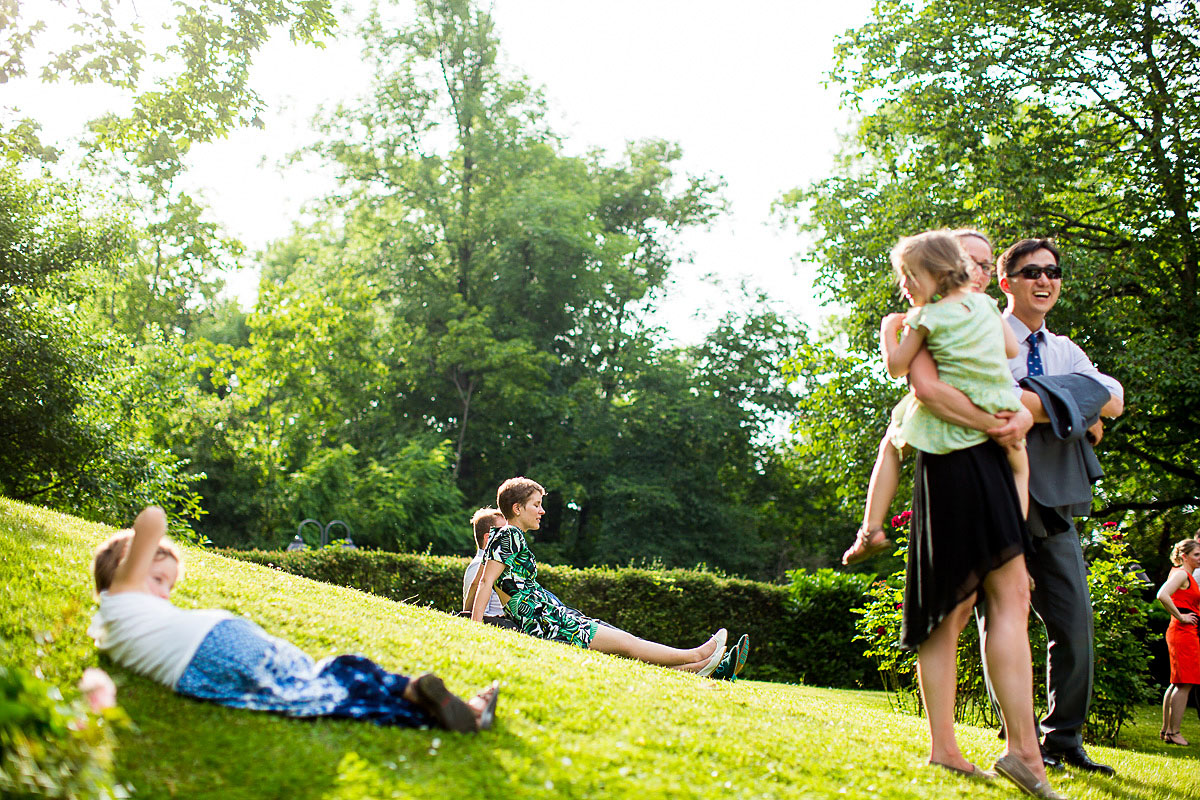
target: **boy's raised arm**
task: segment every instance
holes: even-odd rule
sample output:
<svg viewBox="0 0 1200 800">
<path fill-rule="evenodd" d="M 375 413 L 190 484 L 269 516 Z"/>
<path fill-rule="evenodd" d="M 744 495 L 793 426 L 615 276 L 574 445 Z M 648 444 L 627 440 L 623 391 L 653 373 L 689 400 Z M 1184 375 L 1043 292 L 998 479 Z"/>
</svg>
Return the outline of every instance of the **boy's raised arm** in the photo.
<svg viewBox="0 0 1200 800">
<path fill-rule="evenodd" d="M 167 521 L 165 513 L 161 507 L 149 506 L 139 513 L 133 524 L 134 535 L 126 555 L 115 571 L 109 591 L 115 594 L 124 591 L 142 591 L 161 540 L 166 533 Z"/>
</svg>

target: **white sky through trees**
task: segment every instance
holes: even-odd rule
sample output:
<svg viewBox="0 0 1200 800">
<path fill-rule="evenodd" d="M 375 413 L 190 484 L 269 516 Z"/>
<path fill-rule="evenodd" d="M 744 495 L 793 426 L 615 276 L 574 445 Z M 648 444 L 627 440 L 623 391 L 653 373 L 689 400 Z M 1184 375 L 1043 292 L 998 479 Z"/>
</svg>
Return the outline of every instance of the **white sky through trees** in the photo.
<svg viewBox="0 0 1200 800">
<path fill-rule="evenodd" d="M 849 128 L 848 114 L 838 108 L 837 88 L 823 86 L 835 36 L 868 20 L 869 0 L 818 3 L 793 0 L 748 0 L 742 3 L 660 0 L 494 0 L 494 14 L 505 64 L 544 90 L 554 129 L 564 137 L 569 154 L 600 146 L 617 158 L 627 140 L 656 137 L 681 143 L 685 170 L 724 177 L 730 210 L 707 231 L 689 231 L 682 242 L 694 262 L 678 266 L 657 318 L 681 344 L 700 340 L 724 312 L 739 305 L 739 283 L 767 291 L 774 301 L 814 325 L 824 313 L 811 293 L 812 268 L 793 261 L 804 242 L 771 216 L 770 204 L 783 192 L 822 177 L 831 171 L 839 133 Z M 306 202 L 332 189 L 331 173 L 308 164 L 280 167 L 283 157 L 315 139 L 308 122 L 319 107 L 365 94 L 370 77 L 351 29 L 322 49 L 294 46 L 285 35 L 276 36 L 256 59 L 252 83 L 268 105 L 263 128 L 237 131 L 224 141 L 195 147 L 187 182 L 204 197 L 216 220 L 253 250 L 289 232 Z M 26 79 L 8 84 L 2 103 L 42 122 L 47 143 L 79 137 L 84 121 L 122 102 L 119 93 L 104 87 L 46 86 Z M 257 276 L 245 270 L 231 277 L 230 286 L 246 306 L 253 302 Z M 167 0 L 147 0 L 152 7 Z"/>
</svg>

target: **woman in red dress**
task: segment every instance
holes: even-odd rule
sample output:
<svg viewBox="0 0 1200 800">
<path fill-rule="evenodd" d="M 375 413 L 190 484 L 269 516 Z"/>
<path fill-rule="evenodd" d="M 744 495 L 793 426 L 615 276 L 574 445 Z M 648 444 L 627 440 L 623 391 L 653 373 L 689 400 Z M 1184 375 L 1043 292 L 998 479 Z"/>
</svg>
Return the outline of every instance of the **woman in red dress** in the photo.
<svg viewBox="0 0 1200 800">
<path fill-rule="evenodd" d="M 1166 633 L 1170 662 L 1170 682 L 1163 699 L 1163 725 L 1159 736 L 1170 744 L 1187 745 L 1188 741 L 1180 735 L 1180 726 L 1192 686 L 1200 682 L 1200 616 L 1200 588 L 1192 574 L 1200 565 L 1200 543 L 1195 539 L 1184 539 L 1172 548 L 1171 560 L 1175 567 L 1157 593 L 1158 600 L 1173 616 Z"/>
</svg>

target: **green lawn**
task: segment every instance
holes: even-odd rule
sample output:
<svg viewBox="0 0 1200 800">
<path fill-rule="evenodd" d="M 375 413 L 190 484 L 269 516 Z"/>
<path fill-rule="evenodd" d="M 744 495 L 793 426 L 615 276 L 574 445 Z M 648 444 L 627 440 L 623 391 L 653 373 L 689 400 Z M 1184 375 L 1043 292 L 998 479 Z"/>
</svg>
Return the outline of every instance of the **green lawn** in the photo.
<svg viewBox="0 0 1200 800">
<path fill-rule="evenodd" d="M 347 721 L 298 721 L 188 701 L 100 659 L 84 632 L 93 609 L 87 568 L 92 549 L 111 529 L 4 499 L 0 504 L 0 657 L 69 685 L 90 664 L 108 667 L 119 683 L 119 700 L 137 727 L 119 737 L 118 777 L 140 797 L 219 798 L 554 798 L 949 797 L 1017 796 L 1007 784 L 984 785 L 923 766 L 927 738 L 923 719 L 891 713 L 884 695 L 755 682 L 717 683 L 605 655 L 581 651 L 194 550 L 188 552 L 188 575 L 174 594 L 177 605 L 223 607 L 247 616 L 318 656 L 358 650 L 401 672 L 435 671 L 462 693 L 500 677 L 504 685 L 496 728 L 479 736 L 380 728 Z M 1070 798 L 1200 798 L 1200 723 L 1191 715 L 1183 730 L 1198 745 L 1174 749 L 1157 741 L 1158 710 L 1146 706 L 1117 749 L 1093 747 L 1091 753 L 1118 768 L 1118 779 L 1055 775 L 1054 785 Z M 962 727 L 959 736 L 968 757 L 988 766 L 1001 750 L 993 731 Z"/>
</svg>

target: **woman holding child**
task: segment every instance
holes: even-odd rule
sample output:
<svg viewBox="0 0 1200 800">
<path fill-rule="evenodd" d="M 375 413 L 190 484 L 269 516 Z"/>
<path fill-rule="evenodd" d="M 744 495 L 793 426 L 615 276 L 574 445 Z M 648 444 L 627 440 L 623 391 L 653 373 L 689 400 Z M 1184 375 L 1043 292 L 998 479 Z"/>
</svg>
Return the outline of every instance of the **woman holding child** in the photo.
<svg viewBox="0 0 1200 800">
<path fill-rule="evenodd" d="M 916 450 L 913 520 L 909 542 L 901 646 L 917 650 L 919 683 L 931 731 L 930 763 L 964 775 L 980 777 L 987 775 L 961 754 L 954 733 L 957 640 L 978 598 L 984 596 L 990 609 L 981 645 L 1007 731 L 1006 751 L 994 768 L 1029 794 L 1047 799 L 1060 797 L 1047 783 L 1034 724 L 1030 651 L 1027 634 L 1029 579 L 1023 556 L 1029 544 L 1016 477 L 1027 475 L 1022 440 L 1003 448 L 967 420 L 960 426 L 936 417 L 910 394 L 895 410 L 881 459 L 885 476 L 898 474 L 899 455 L 906 446 Z M 1012 394 L 1006 354 L 1016 346 L 992 299 L 976 290 L 982 282 L 980 271 L 952 231 L 933 231 L 901 239 L 891 254 L 900 287 L 914 307 L 906 316 L 888 316 L 881 327 L 881 350 L 892 376 L 906 375 L 925 352 L 932 356 L 941 379 L 966 395 L 988 415 L 1022 413 Z M 882 549 L 882 512 L 892 495 L 876 496 L 877 480 L 873 477 L 866 522 L 846 560 L 858 560 Z M 1005 418 L 993 416 L 985 423 L 1000 429 Z"/>
</svg>

